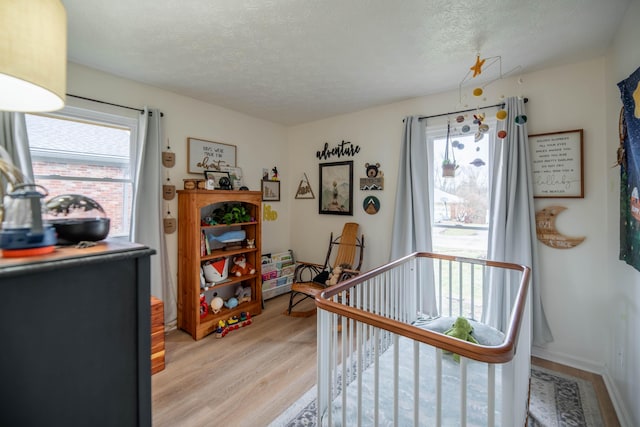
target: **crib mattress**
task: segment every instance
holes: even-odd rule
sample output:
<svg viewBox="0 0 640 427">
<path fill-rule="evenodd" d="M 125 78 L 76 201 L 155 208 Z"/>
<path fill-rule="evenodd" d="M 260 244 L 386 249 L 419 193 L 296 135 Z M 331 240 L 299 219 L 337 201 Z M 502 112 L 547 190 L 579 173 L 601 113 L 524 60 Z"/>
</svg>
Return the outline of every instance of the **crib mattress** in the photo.
<svg viewBox="0 0 640 427">
<path fill-rule="evenodd" d="M 393 345 L 379 356 L 379 367 L 378 406 L 374 406 L 375 375 L 375 361 L 371 360 L 361 374 L 362 388 L 362 419 L 359 425 L 374 425 L 376 411 L 378 416 L 378 426 L 393 426 L 394 380 L 394 353 Z M 408 426 L 414 424 L 414 341 L 401 336 L 398 341 L 399 356 L 398 373 L 398 402 L 399 426 Z M 436 425 L 436 348 L 419 343 L 419 408 L 418 425 Z M 467 392 L 466 401 L 468 426 L 486 426 L 488 405 L 488 364 L 467 359 Z M 442 359 L 442 426 L 460 426 L 461 389 L 460 378 L 460 363 L 456 362 L 451 354 L 445 354 Z M 351 379 L 346 388 L 346 426 L 358 425 L 357 402 L 357 379 Z M 500 345 L 504 340 L 504 334 L 488 326 L 478 328 L 479 323 L 475 323 L 474 333 L 479 342 L 484 345 Z M 495 365 L 495 419 L 496 425 L 500 425 L 501 379 L 501 365 Z M 427 321 L 415 322 L 416 326 L 441 332 L 449 328 L 455 319 L 441 318 L 433 322 Z M 332 424 L 342 427 L 343 395 L 339 394 L 332 402 Z M 328 425 L 328 414 L 326 410 L 322 417 L 323 425 Z M 351 370 L 356 364 L 352 363 L 346 377 L 351 378 Z"/>
</svg>

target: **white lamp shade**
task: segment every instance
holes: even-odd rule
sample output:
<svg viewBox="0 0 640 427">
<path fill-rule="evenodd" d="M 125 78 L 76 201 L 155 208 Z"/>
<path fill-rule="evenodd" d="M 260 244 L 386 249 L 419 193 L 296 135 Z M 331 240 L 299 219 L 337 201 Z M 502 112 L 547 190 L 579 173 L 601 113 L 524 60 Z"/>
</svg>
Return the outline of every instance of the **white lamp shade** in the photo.
<svg viewBox="0 0 640 427">
<path fill-rule="evenodd" d="M 59 0 L 0 0 L 0 110 L 27 112 L 52 111 L 62 108 L 65 104 L 67 49 L 67 22 L 65 8 Z"/>
</svg>

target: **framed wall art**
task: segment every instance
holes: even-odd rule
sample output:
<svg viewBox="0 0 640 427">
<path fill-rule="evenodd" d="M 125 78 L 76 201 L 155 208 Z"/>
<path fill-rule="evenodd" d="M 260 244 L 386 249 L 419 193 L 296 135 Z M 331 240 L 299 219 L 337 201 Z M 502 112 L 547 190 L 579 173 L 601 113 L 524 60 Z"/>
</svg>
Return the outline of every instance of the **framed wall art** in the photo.
<svg viewBox="0 0 640 427">
<path fill-rule="evenodd" d="M 236 146 L 222 143 L 193 138 L 187 138 L 187 148 L 188 170 L 189 173 L 202 173 L 206 170 L 220 171 L 225 166 L 235 167 L 237 162 L 236 153 Z"/>
<path fill-rule="evenodd" d="M 319 214 L 347 215 L 353 215 L 353 161 L 345 161 L 343 162 L 323 163 L 319 164 L 319 181 L 320 185 L 319 198 Z"/>
<path fill-rule="evenodd" d="M 583 143 L 583 129 L 532 135 L 528 135 L 532 165 L 533 189 L 535 198 L 584 198 Z"/>
<path fill-rule="evenodd" d="M 227 190 L 231 190 L 231 185 L 230 176 L 228 172 L 216 171 L 204 171 L 205 179 L 205 188 L 208 189 L 218 190 L 220 189 Z M 213 186 L 213 188 L 210 187 Z"/>
<path fill-rule="evenodd" d="M 296 199 L 314 199 L 315 197 L 310 182 L 305 172 L 303 178 L 300 182 L 295 196 Z"/>
<path fill-rule="evenodd" d="M 261 180 L 262 190 L 262 201 L 280 201 L 280 181 L 270 180 Z"/>
</svg>

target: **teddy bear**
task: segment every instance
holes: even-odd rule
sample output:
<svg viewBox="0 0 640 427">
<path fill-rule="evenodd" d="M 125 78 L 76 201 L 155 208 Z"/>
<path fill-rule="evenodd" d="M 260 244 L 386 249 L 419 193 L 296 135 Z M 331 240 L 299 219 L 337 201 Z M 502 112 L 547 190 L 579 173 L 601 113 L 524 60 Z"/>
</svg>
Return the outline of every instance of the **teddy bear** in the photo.
<svg viewBox="0 0 640 427">
<path fill-rule="evenodd" d="M 476 344 L 479 342 L 471 335 L 473 332 L 473 328 L 467 319 L 463 317 L 458 317 L 455 321 L 451 328 L 445 331 L 444 334 L 461 340 L 470 342 Z M 459 363 L 460 360 L 460 355 L 454 353 L 454 360 Z"/>
<path fill-rule="evenodd" d="M 234 258 L 233 262 L 234 264 L 231 270 L 231 274 L 232 274 L 238 277 L 245 275 L 254 274 L 256 270 L 251 264 L 247 262 L 245 255 L 239 255 Z"/>
<path fill-rule="evenodd" d="M 335 266 L 330 274 L 328 279 L 325 283 L 329 286 L 335 285 L 339 282 L 343 271 L 346 267 L 348 270 L 349 266 L 347 265 L 337 265 L 339 266 Z"/>
</svg>

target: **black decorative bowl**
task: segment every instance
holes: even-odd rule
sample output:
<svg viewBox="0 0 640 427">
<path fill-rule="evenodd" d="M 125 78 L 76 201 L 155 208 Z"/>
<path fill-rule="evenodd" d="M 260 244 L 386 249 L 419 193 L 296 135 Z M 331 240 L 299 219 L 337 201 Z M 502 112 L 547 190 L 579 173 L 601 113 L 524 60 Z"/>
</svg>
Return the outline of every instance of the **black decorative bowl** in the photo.
<svg viewBox="0 0 640 427">
<path fill-rule="evenodd" d="M 109 232 L 110 226 L 110 222 L 109 218 L 89 218 L 85 219 L 61 218 L 46 221 L 55 228 L 59 244 L 75 244 L 81 241 L 99 241 L 105 239 Z"/>
<path fill-rule="evenodd" d="M 43 218 L 45 222 L 50 224 L 55 228 L 57 235 L 59 244 L 75 244 L 81 241 L 97 241 L 105 239 L 109 233 L 110 225 L 110 221 L 107 217 L 102 207 L 94 200 L 86 196 L 75 194 L 63 194 L 50 199 L 45 206 L 45 214 Z"/>
</svg>

